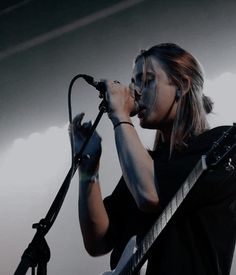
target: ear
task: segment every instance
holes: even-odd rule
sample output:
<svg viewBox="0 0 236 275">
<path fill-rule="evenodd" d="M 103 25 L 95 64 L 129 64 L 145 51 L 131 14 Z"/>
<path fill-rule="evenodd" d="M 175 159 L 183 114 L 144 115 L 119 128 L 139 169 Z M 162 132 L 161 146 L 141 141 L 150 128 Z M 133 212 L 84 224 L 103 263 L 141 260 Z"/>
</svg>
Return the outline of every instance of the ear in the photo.
<svg viewBox="0 0 236 275">
<path fill-rule="evenodd" d="M 182 95 L 182 93 L 180 89 L 178 87 L 176 90 L 175 98 L 175 102 L 178 102 L 180 98 Z"/>
<path fill-rule="evenodd" d="M 189 77 L 184 77 L 182 80 L 183 85 L 182 88 L 181 92 L 182 96 L 186 94 L 189 90 L 191 86 L 191 81 Z"/>
</svg>

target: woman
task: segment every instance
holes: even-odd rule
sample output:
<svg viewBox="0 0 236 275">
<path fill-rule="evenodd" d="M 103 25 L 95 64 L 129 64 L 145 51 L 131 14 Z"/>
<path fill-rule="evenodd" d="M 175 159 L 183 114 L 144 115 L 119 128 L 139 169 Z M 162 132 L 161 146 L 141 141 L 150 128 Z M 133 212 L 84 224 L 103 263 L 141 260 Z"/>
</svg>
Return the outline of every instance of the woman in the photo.
<svg viewBox="0 0 236 275">
<path fill-rule="evenodd" d="M 206 114 L 212 111 L 212 102 L 202 94 L 203 82 L 203 76 L 199 63 L 191 54 L 175 44 L 168 43 L 154 46 L 138 55 L 135 61 L 131 83 L 128 88 L 118 82 L 107 81 L 107 89 L 106 98 L 109 108 L 109 117 L 114 127 L 115 141 L 123 176 L 112 194 L 103 200 L 100 192 L 99 175 L 99 161 L 101 153 L 101 138 L 95 132 L 86 150 L 90 157 L 83 160 L 79 170 L 80 189 L 79 194 L 79 218 L 85 247 L 89 254 L 95 256 L 104 254 L 113 250 L 111 256 L 111 268 L 114 269 L 127 243 L 132 236 L 137 235 L 137 244 L 141 241 L 193 168 L 202 155 L 210 149 L 214 141 L 220 137 L 227 127 L 220 127 L 210 130 L 206 119 Z M 234 250 L 236 234 L 236 178 L 234 170 L 221 167 L 216 171 L 208 171 L 204 173 L 169 222 L 153 245 L 147 256 L 148 262 L 146 274 L 171 275 L 175 274 L 224 275 L 229 274 Z M 132 123 L 130 116 L 137 112 L 141 127 L 149 129 L 156 129 L 157 133 L 153 151 L 147 151 L 142 144 Z M 82 124 L 83 114 L 79 114 L 73 121 L 73 131 L 76 149 L 80 147 L 91 125 L 87 123 Z"/>
</svg>

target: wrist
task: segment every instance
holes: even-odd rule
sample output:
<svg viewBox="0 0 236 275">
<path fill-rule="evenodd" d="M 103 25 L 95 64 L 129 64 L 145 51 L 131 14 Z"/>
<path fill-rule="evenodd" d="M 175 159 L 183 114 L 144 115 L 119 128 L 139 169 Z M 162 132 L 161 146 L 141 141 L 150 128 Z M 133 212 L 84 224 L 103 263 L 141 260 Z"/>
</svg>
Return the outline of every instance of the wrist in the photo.
<svg viewBox="0 0 236 275">
<path fill-rule="evenodd" d="M 114 126 L 119 123 L 123 121 L 125 121 L 131 123 L 132 123 L 132 121 L 129 115 L 123 114 L 119 114 L 121 115 L 114 115 L 110 116 L 111 122 L 112 120 L 113 126 Z"/>
<path fill-rule="evenodd" d="M 80 183 L 94 183 L 99 181 L 99 175 L 98 171 L 94 173 L 90 173 L 79 171 L 79 177 Z"/>
<path fill-rule="evenodd" d="M 114 130 L 122 124 L 124 124 L 132 126 L 134 129 L 134 124 L 132 122 L 126 121 L 121 121 L 115 124 L 114 125 Z"/>
</svg>

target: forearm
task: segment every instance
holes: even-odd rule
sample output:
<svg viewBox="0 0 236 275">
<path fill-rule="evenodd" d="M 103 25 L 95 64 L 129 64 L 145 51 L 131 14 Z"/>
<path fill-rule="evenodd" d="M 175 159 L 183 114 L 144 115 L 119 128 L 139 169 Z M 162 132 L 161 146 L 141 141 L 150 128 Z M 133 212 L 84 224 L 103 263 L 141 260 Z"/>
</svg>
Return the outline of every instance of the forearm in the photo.
<svg viewBox="0 0 236 275">
<path fill-rule="evenodd" d="M 103 203 L 98 177 L 97 175 L 92 177 L 80 173 L 79 204 L 79 219 L 85 247 L 89 254 L 93 256 L 101 255 L 106 253 L 110 251 L 112 247 L 107 241 L 106 237 L 109 225 L 109 220 Z"/>
<path fill-rule="evenodd" d="M 128 186 L 139 208 L 144 211 L 157 211 L 157 206 L 159 201 L 158 196 L 156 189 L 155 182 L 154 163 L 152 158 L 142 144 L 134 127 L 128 124 L 121 124 L 115 128 L 115 138 L 117 150 L 123 175 Z M 118 120 L 120 121 L 131 121 L 129 117 Z M 114 124 L 118 123 L 113 121 Z"/>
<path fill-rule="evenodd" d="M 141 210 L 149 212 L 152 211 L 157 211 L 157 206 L 159 201 L 155 185 L 155 181 L 154 164 L 152 159 L 145 148 L 143 146 L 134 127 L 128 124 L 120 124 L 114 129 L 115 133 L 115 138 L 117 150 L 121 167 L 126 183 L 138 206 Z M 107 84 L 107 89 L 106 98 L 108 102 L 109 110 L 108 114 L 114 126 L 123 121 L 131 122 L 130 116 L 135 108 L 135 103 L 134 90 L 133 92 L 127 87 L 116 82 L 108 81 Z"/>
</svg>

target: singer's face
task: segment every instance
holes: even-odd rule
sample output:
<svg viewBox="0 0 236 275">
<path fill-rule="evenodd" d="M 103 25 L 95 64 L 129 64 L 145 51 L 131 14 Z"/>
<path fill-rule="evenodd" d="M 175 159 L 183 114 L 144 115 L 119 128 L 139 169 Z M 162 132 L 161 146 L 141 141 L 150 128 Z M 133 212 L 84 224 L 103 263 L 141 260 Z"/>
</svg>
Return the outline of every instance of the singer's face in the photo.
<svg viewBox="0 0 236 275">
<path fill-rule="evenodd" d="M 171 125 L 174 119 L 176 112 L 177 105 L 175 99 L 176 86 L 172 84 L 170 80 L 158 61 L 150 56 L 146 61 L 142 58 L 139 58 L 134 67 L 132 81 L 139 91 L 140 90 L 141 95 L 139 100 L 139 104 L 140 110 L 138 114 L 140 121 L 141 127 L 145 128 L 154 129 L 158 129 L 163 130 Z"/>
</svg>

